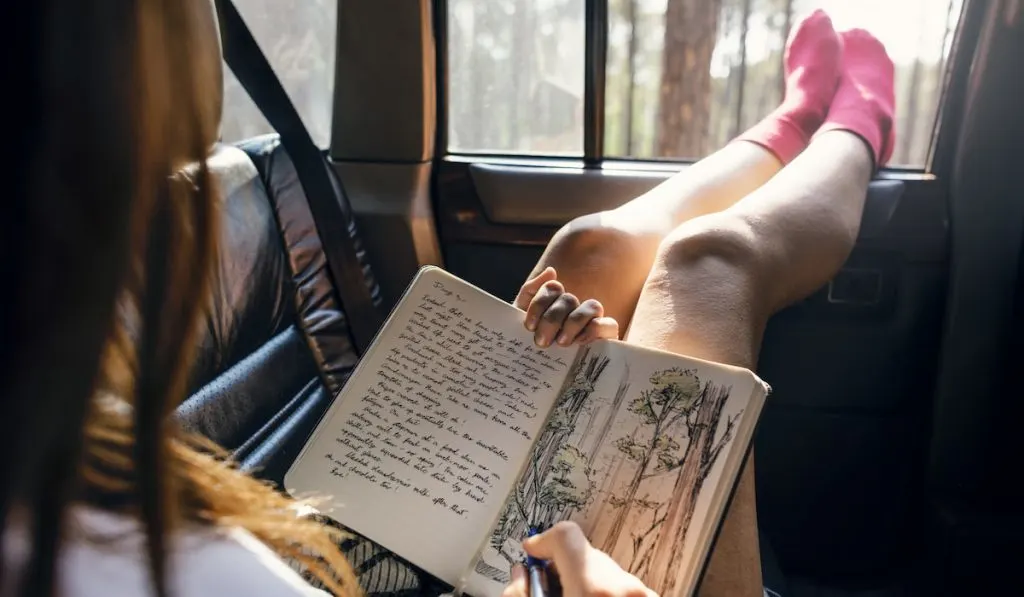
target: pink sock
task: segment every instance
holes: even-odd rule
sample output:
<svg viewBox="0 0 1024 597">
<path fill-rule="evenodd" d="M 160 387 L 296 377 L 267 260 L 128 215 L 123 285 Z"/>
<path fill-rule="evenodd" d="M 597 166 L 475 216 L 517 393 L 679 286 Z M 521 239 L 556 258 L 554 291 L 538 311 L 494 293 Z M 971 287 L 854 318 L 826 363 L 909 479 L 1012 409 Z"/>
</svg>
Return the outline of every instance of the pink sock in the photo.
<svg viewBox="0 0 1024 597">
<path fill-rule="evenodd" d="M 784 62 L 786 82 L 785 97 L 781 105 L 764 119 L 737 139 L 755 143 L 769 150 L 784 163 L 788 163 L 804 149 L 825 118 L 839 80 L 841 56 L 841 43 L 829 17 L 822 10 L 817 10 L 795 26 L 786 45 Z"/>
<path fill-rule="evenodd" d="M 895 126 L 894 66 L 883 45 L 869 33 L 861 29 L 854 29 L 840 34 L 843 44 L 843 65 L 840 82 L 825 122 L 819 132 L 831 130 L 845 130 L 860 136 L 871 150 L 876 168 L 883 166 L 891 156 L 895 142 Z"/>
</svg>

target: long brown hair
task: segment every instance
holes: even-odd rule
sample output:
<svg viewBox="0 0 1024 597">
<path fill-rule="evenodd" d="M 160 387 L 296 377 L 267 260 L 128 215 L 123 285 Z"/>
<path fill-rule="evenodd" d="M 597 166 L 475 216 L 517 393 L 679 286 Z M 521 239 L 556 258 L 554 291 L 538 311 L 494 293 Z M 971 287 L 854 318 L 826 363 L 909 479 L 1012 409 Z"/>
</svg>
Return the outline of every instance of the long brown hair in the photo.
<svg viewBox="0 0 1024 597">
<path fill-rule="evenodd" d="M 24 162 L 13 165 L 13 195 L 0 202 L 0 278 L 5 282 L 0 327 L 0 532 L 18 518 L 30 532 L 32 553 L 18 572 L 21 594 L 51 595 L 68 505 L 79 502 L 132 515 L 143 523 L 155 594 L 166 595 L 165 555 L 167 535 L 184 524 L 244 527 L 283 556 L 298 560 L 337 594 L 358 594 L 352 571 L 336 548 L 337 534 L 314 522 L 298 519 L 291 500 L 232 468 L 216 445 L 183 434 L 170 414 L 183 397 L 195 336 L 208 290 L 218 224 L 214 189 L 204 159 L 217 134 L 219 115 L 219 60 L 208 0 L 51 0 L 24 4 L 25 46 L 17 49 L 24 69 L 10 84 L 22 97 L 14 139 Z M 13 586 L 6 556 L 0 560 L 0 587 Z"/>
</svg>

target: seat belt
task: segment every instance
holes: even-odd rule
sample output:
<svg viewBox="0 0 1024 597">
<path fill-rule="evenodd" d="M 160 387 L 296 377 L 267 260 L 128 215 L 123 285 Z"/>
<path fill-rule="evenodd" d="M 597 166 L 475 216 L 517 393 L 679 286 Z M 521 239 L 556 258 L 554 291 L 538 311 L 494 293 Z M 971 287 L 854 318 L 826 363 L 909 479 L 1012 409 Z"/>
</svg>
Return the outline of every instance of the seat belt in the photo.
<svg viewBox="0 0 1024 597">
<path fill-rule="evenodd" d="M 327 265 L 343 308 L 357 350 L 361 355 L 372 341 L 384 319 L 379 290 L 364 250 L 357 246 L 357 233 L 353 212 L 340 180 L 329 171 L 330 167 L 322 151 L 313 141 L 294 106 L 232 0 L 215 0 L 218 10 L 224 60 L 256 105 L 279 135 L 281 143 L 293 162 L 324 249 Z"/>
</svg>

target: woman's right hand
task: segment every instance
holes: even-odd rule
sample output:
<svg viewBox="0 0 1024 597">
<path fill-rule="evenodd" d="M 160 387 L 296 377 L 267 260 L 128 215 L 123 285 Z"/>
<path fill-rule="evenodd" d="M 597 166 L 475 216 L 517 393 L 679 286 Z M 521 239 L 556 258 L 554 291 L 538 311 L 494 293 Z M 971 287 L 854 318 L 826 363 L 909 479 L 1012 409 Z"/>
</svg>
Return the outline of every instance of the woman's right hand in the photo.
<svg viewBox="0 0 1024 597">
<path fill-rule="evenodd" d="M 657 597 L 656 593 L 648 588 L 636 577 L 622 569 L 611 557 L 591 545 L 578 525 L 572 522 L 559 522 L 546 532 L 529 538 L 522 544 L 528 555 L 549 561 L 549 570 L 557 573 L 563 597 Z M 511 582 L 503 593 L 503 597 L 529 597 L 528 580 L 525 568 L 519 565 L 513 568 Z"/>
</svg>

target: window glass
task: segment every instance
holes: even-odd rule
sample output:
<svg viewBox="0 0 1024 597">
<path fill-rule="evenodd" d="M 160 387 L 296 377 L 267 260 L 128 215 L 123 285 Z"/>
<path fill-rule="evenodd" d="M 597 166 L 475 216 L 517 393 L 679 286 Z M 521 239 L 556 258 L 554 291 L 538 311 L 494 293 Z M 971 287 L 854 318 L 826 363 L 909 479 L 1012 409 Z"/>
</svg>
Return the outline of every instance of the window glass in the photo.
<svg viewBox="0 0 1024 597">
<path fill-rule="evenodd" d="M 583 146 L 584 32 L 584 0 L 448 0 L 448 131 L 449 149 L 454 152 L 515 153 L 558 155 L 581 155 Z"/>
<path fill-rule="evenodd" d="M 824 9 L 831 17 L 837 30 L 861 26 L 883 41 L 896 66 L 897 138 L 891 165 L 917 167 L 925 166 L 942 87 L 942 77 L 963 0 L 609 0 L 608 59 L 606 74 L 605 154 L 612 157 L 697 159 L 707 155 L 768 114 L 781 100 L 783 90 L 782 71 L 783 46 L 791 24 L 817 7 Z M 659 113 L 663 96 L 685 109 L 692 124 L 684 129 Z M 686 69 L 667 80 L 662 71 L 667 50 L 686 57 Z M 666 3 L 680 4 L 686 20 L 670 26 L 678 30 L 666 30 Z"/>
<path fill-rule="evenodd" d="M 314 141 L 323 148 L 329 145 L 333 99 L 336 25 L 336 0 L 233 0 L 296 107 Z M 222 139 L 230 142 L 270 132 L 271 128 L 229 69 L 225 65 L 224 112 L 222 124 Z"/>
</svg>

